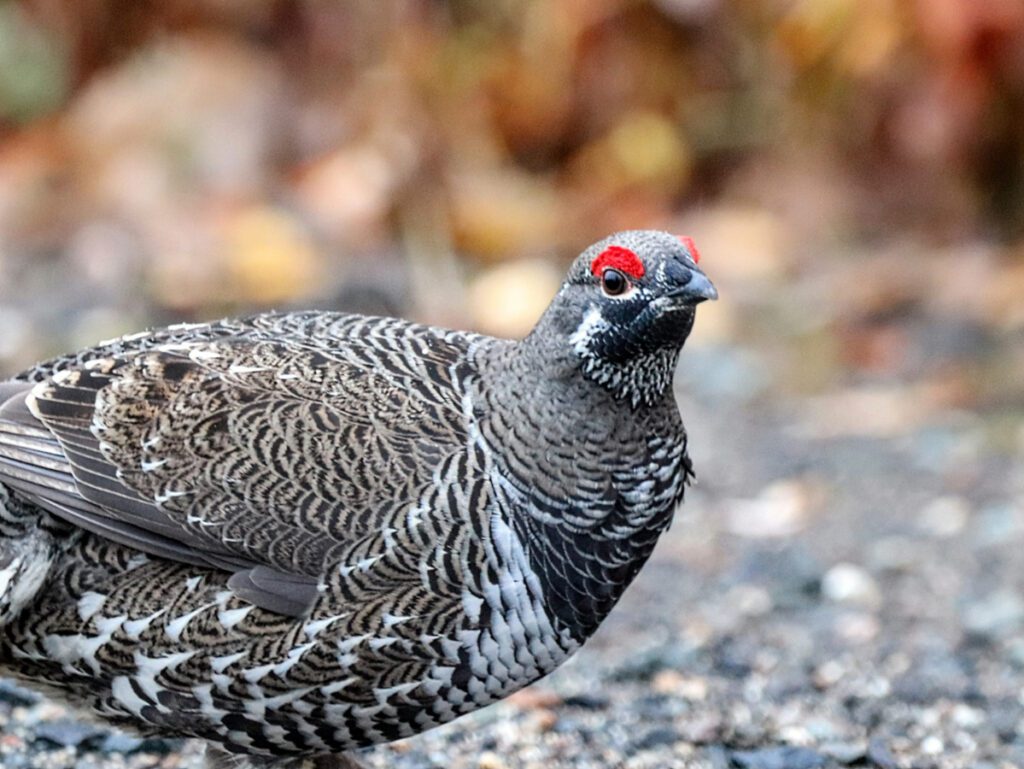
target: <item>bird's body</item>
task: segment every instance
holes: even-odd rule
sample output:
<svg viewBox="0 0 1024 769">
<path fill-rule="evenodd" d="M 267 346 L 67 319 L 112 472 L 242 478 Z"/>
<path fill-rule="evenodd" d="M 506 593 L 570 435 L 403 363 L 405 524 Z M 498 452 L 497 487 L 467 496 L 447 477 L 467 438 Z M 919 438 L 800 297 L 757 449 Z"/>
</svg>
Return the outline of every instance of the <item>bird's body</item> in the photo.
<svg viewBox="0 0 1024 769">
<path fill-rule="evenodd" d="M 698 301 L 714 291 L 690 261 L 687 279 L 664 273 L 691 292 L 679 334 L 653 326 L 627 358 L 604 351 L 608 313 L 560 297 L 609 287 L 614 276 L 597 277 L 597 245 L 529 338 L 514 342 L 380 318 L 328 313 L 277 314 L 148 332 L 38 365 L 0 387 L 0 671 L 55 693 L 108 721 L 149 733 L 202 737 L 230 752 L 277 760 L 334 754 L 411 735 L 495 701 L 553 670 L 592 633 L 639 570 L 670 520 L 690 474 L 685 435 L 668 381 Z M 620 242 L 671 251 L 664 233 L 626 233 Z"/>
</svg>

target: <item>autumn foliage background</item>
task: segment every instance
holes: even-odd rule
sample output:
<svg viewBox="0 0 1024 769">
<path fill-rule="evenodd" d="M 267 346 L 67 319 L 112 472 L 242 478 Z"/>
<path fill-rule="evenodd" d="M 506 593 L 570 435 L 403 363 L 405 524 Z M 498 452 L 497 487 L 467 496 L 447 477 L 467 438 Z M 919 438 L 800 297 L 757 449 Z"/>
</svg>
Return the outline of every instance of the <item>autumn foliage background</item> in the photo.
<svg viewBox="0 0 1024 769">
<path fill-rule="evenodd" d="M 767 388 L 824 398 L 817 407 L 840 414 L 833 430 L 897 432 L 938 412 L 971 407 L 1015 428 L 1024 416 L 1024 115 L 1024 6 L 1017 0 L 538 0 L 530 2 L 340 2 L 285 0 L 33 0 L 0 5 L 0 366 L 10 372 L 38 357 L 150 325 L 274 307 L 315 306 L 389 313 L 509 335 L 524 334 L 555 291 L 566 263 L 580 247 L 619 228 L 662 227 L 694 236 L 724 299 L 702 310 L 693 348 L 713 360 L 713 385 L 755 401 Z"/>
</svg>

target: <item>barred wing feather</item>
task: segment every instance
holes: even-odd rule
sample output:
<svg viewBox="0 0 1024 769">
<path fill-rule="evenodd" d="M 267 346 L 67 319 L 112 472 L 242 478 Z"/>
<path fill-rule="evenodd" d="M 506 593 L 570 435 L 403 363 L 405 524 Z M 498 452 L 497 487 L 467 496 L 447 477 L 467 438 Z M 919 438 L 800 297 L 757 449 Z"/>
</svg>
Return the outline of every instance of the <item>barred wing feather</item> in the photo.
<svg viewBox="0 0 1024 769">
<path fill-rule="evenodd" d="M 54 514 L 95 533 L 161 557 L 233 571 L 232 589 L 251 602 L 282 614 L 303 614 L 316 597 L 316 586 L 326 564 L 367 557 L 431 482 L 434 468 L 467 445 L 456 376 L 471 337 L 383 319 L 341 315 L 284 314 L 189 329 L 189 341 L 175 339 L 171 331 L 97 349 L 91 354 L 53 362 L 50 371 L 35 369 L 31 381 L 7 382 L 0 391 L 0 479 Z"/>
</svg>

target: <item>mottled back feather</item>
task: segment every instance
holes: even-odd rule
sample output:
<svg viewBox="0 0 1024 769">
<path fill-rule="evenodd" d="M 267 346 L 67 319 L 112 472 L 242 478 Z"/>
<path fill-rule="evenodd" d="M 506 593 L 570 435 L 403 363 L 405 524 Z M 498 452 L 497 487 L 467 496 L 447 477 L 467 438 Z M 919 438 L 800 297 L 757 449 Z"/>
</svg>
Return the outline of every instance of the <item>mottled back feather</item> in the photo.
<svg viewBox="0 0 1024 769">
<path fill-rule="evenodd" d="M 335 314 L 293 314 L 189 327 L 186 340 L 171 331 L 116 342 L 37 367 L 25 377 L 39 382 L 8 385 L 0 412 L 0 477 L 51 512 L 99 534 L 162 557 L 238 571 L 230 586 L 246 599 L 274 611 L 300 615 L 311 606 L 324 565 L 336 560 L 351 544 L 379 531 L 394 513 L 414 501 L 444 453 L 460 451 L 467 443 L 453 367 L 462 363 L 470 336 L 393 321 Z"/>
</svg>

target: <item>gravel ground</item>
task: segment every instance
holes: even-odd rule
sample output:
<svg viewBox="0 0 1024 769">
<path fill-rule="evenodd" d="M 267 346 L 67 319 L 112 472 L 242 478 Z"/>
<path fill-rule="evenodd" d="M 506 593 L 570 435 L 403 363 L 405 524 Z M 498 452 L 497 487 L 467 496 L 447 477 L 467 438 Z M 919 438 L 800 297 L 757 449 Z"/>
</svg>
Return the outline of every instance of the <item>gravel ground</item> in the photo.
<svg viewBox="0 0 1024 769">
<path fill-rule="evenodd" d="M 703 379 L 680 378 L 683 405 L 700 479 L 652 560 L 598 634 L 563 670 L 503 703 L 417 738 L 367 752 L 365 761 L 378 769 L 565 767 L 800 769 L 823 767 L 1024 767 L 1024 558 L 1024 468 L 1020 435 L 1006 435 L 1005 421 L 966 413 L 940 414 L 883 435 L 864 435 L 840 399 L 829 404 L 840 431 L 817 401 L 766 398 L 740 374 L 729 388 L 706 376 L 710 362 L 696 357 L 689 371 L 701 371 Z M 76 721 L 61 707 L 11 687 L 0 689 L 0 764 L 6 769 L 25 767 L 194 767 L 200 763 L 196 746 L 134 739 Z M 731 357 L 715 366 L 743 371 Z"/>
</svg>

